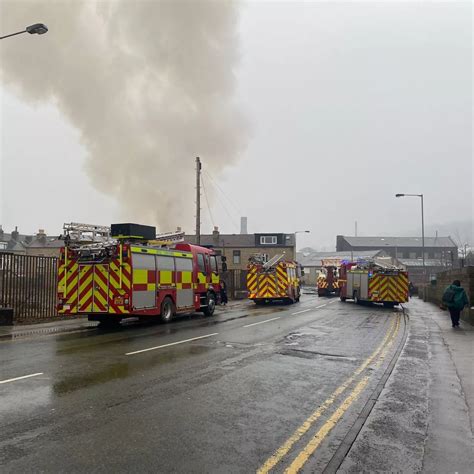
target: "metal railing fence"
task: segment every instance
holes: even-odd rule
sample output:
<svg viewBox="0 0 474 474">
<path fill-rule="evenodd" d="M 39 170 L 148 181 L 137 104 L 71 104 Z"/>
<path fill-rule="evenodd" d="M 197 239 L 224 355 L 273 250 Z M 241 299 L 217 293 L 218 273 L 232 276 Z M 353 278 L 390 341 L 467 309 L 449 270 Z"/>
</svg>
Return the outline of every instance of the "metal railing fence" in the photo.
<svg viewBox="0 0 474 474">
<path fill-rule="evenodd" d="M 56 304 L 57 296 L 56 292 L 57 284 L 57 257 L 51 257 L 31 256 L 0 252 L 0 308 L 13 308 L 15 320 L 19 322 L 33 320 L 50 318 L 57 315 Z"/>
</svg>

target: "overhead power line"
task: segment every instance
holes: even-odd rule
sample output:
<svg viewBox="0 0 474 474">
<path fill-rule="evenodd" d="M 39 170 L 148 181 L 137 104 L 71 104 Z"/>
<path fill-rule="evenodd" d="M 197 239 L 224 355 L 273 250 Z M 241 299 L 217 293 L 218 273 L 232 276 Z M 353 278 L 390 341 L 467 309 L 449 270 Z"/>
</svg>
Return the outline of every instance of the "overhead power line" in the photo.
<svg viewBox="0 0 474 474">
<path fill-rule="evenodd" d="M 238 222 L 234 220 L 231 213 L 226 205 L 223 200 L 219 198 L 219 190 L 221 195 L 224 195 L 223 191 L 219 189 L 218 185 L 213 181 L 209 174 L 205 172 L 207 177 L 215 190 L 216 190 L 216 198 L 218 202 L 219 202 L 223 209 L 229 219 L 229 220 L 236 229 L 239 230 L 239 226 Z"/>
<path fill-rule="evenodd" d="M 201 175 L 202 186 L 204 193 L 205 198 L 210 219 L 210 220 L 212 224 L 214 228 L 215 226 L 215 221 L 214 221 L 211 209 L 208 198 L 204 179 L 204 175 Z"/>
<path fill-rule="evenodd" d="M 206 174 L 210 181 L 217 190 L 221 193 L 237 212 L 241 217 L 243 214 L 241 210 L 239 208 L 234 202 L 223 190 L 212 177 L 206 169 L 204 172 Z"/>
</svg>

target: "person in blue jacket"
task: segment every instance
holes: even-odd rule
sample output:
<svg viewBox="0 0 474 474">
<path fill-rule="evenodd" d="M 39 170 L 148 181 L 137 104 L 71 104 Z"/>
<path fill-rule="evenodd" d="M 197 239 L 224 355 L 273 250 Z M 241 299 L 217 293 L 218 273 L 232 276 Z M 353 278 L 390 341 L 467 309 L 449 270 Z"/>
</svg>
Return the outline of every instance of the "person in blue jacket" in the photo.
<svg viewBox="0 0 474 474">
<path fill-rule="evenodd" d="M 442 300 L 443 304 L 447 307 L 450 313 L 453 328 L 459 327 L 459 321 L 461 312 L 465 306 L 469 306 L 469 302 L 465 290 L 461 286 L 460 280 L 454 280 L 452 284 L 447 287 L 443 295 Z"/>
</svg>

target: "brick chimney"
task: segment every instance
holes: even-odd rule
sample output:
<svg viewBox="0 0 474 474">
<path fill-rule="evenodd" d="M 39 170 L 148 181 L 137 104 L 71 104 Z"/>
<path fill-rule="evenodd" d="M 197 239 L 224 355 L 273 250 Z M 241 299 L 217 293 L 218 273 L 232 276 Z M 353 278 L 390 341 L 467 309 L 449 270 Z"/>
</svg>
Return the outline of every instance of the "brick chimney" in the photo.
<svg viewBox="0 0 474 474">
<path fill-rule="evenodd" d="M 14 231 L 11 232 L 11 240 L 18 242 L 19 240 L 19 236 L 18 227 L 16 226 Z"/>
<path fill-rule="evenodd" d="M 213 245 L 216 247 L 220 246 L 219 245 L 219 240 L 220 234 L 218 228 L 218 226 L 214 226 L 214 229 L 212 235 L 213 241 Z"/>
<path fill-rule="evenodd" d="M 46 234 L 44 229 L 39 229 L 37 234 L 36 235 L 36 239 L 42 243 L 45 243 L 46 241 Z"/>
</svg>

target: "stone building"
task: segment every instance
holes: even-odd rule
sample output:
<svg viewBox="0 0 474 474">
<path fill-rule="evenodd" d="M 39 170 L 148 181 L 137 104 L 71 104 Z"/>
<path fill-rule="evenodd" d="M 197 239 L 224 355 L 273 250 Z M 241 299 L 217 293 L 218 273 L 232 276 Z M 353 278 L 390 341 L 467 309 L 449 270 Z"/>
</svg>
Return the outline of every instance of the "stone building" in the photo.
<svg viewBox="0 0 474 474">
<path fill-rule="evenodd" d="M 257 254 L 264 254 L 267 259 L 271 259 L 275 255 L 285 254 L 286 259 L 296 259 L 295 238 L 295 234 L 278 233 L 274 232 L 249 234 L 221 234 L 216 226 L 212 234 L 201 234 L 200 244 L 207 247 L 212 247 L 220 255 L 225 256 L 228 270 L 246 270 L 249 258 Z M 196 243 L 196 235 L 185 235 L 185 240 L 191 243 Z"/>
<path fill-rule="evenodd" d="M 44 230 L 40 229 L 36 235 L 28 235 L 20 234 L 17 227 L 10 233 L 5 233 L 0 225 L 0 252 L 5 252 L 22 255 L 42 256 L 53 257 L 58 257 L 61 249 L 64 245 L 64 241 L 54 237 L 47 236 Z"/>
</svg>

